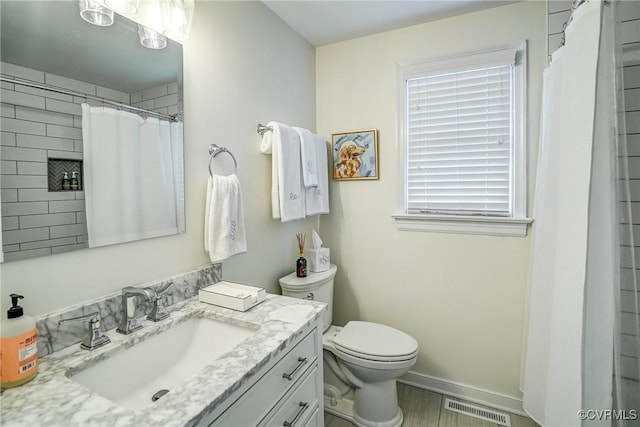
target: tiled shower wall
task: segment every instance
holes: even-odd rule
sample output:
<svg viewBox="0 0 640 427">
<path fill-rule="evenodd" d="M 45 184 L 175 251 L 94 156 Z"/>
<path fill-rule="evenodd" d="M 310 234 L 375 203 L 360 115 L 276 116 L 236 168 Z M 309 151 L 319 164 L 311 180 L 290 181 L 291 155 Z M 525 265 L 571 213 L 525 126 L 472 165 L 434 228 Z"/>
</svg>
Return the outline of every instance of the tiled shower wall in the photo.
<svg viewBox="0 0 640 427">
<path fill-rule="evenodd" d="M 47 163 L 49 158 L 59 159 L 82 160 L 81 103 L 87 102 L 91 105 L 100 105 L 100 102 L 6 82 L 2 82 L 0 136 L 0 185 L 2 208 L 2 223 L 3 249 L 5 261 L 55 254 L 86 247 L 87 233 L 83 191 L 49 191 Z M 177 84 L 167 84 L 130 95 L 125 93 L 40 71 L 1 62 L 0 70 L 4 76 L 20 78 L 97 96 L 128 104 L 135 100 L 140 107 L 163 113 L 174 114 L 181 110 Z"/>
<path fill-rule="evenodd" d="M 619 10 L 617 14 L 621 17 L 617 34 L 620 36 L 618 42 L 622 44 L 623 60 L 626 134 L 628 146 L 631 187 L 631 200 L 633 208 L 633 230 L 636 255 L 637 276 L 640 277 L 640 1 L 629 1 L 623 0 L 616 3 Z M 638 373 L 638 351 L 630 338 L 634 331 L 636 300 L 640 306 L 640 293 L 636 293 L 632 287 L 633 279 L 630 273 L 631 262 L 623 262 L 623 275 L 621 296 L 622 344 L 622 376 L 632 381 L 640 380 Z M 570 15 L 572 0 L 548 0 L 548 52 L 550 56 L 561 45 L 563 26 Z M 628 239 L 623 244 L 629 245 Z M 624 246 L 621 252 L 625 253 Z"/>
</svg>

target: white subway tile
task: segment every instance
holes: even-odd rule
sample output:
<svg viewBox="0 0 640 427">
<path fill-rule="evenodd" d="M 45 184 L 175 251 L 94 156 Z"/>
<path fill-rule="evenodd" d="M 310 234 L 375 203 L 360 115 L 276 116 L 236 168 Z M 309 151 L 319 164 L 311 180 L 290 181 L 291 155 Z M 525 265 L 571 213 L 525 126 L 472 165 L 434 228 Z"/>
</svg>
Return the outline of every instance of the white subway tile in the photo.
<svg viewBox="0 0 640 427">
<path fill-rule="evenodd" d="M 46 73 L 45 78 L 45 82 L 50 85 L 56 86 L 85 94 L 96 95 L 96 86 L 92 84 L 49 73 Z"/>
<path fill-rule="evenodd" d="M 82 153 L 71 151 L 47 150 L 47 154 L 49 158 L 64 159 L 77 160 L 81 160 L 84 158 L 83 157 Z"/>
<path fill-rule="evenodd" d="M 5 89 L 0 89 L 1 101 L 5 103 L 36 108 L 44 109 L 45 105 L 45 98 L 25 93 L 13 91 Z"/>
<path fill-rule="evenodd" d="M 99 86 L 97 86 L 97 96 L 111 100 L 116 101 L 127 104 L 131 103 L 130 102 L 130 95 L 126 93 L 112 89 Z"/>
<path fill-rule="evenodd" d="M 617 4 L 619 8 L 619 15 L 622 21 L 635 20 L 640 19 L 640 2 L 633 0 L 627 0 L 623 1 L 618 1 Z"/>
<path fill-rule="evenodd" d="M 3 217 L 2 220 L 2 230 L 4 231 L 15 230 L 19 229 L 19 223 L 18 216 L 14 216 L 12 217 Z"/>
<path fill-rule="evenodd" d="M 83 200 L 85 199 L 85 195 L 84 191 L 74 191 L 76 201 L 77 200 Z"/>
<path fill-rule="evenodd" d="M 86 222 L 86 212 L 82 211 L 84 212 L 76 212 L 76 223 L 81 224 L 85 224 Z"/>
<path fill-rule="evenodd" d="M 64 200 L 74 200 L 75 198 L 73 194 L 77 192 L 65 191 L 49 191 L 45 188 L 46 189 L 18 189 L 17 192 L 18 196 L 18 200 L 22 202 L 33 201 L 41 201 Z"/>
<path fill-rule="evenodd" d="M 177 94 L 173 94 L 155 99 L 155 108 L 159 108 L 166 107 L 172 105 L 177 105 L 178 101 L 177 96 Z"/>
<path fill-rule="evenodd" d="M 15 119 L 6 118 L 2 117 L 4 118 L 0 118 L 0 126 L 3 131 L 9 132 L 42 135 L 46 135 L 46 126 L 45 124 L 26 121 Z"/>
<path fill-rule="evenodd" d="M 624 88 L 640 88 L 640 65 L 624 67 Z"/>
<path fill-rule="evenodd" d="M 67 102 L 54 99 L 49 99 L 47 98 L 45 102 L 47 110 L 57 112 L 75 115 L 80 117 L 82 114 L 82 110 L 80 105 L 72 102 Z"/>
<path fill-rule="evenodd" d="M 16 161 L 2 160 L 0 162 L 0 173 L 3 175 L 15 175 L 18 173 L 17 170 L 17 166 Z"/>
<path fill-rule="evenodd" d="M 73 115 L 38 109 L 34 109 L 27 107 L 16 107 L 16 118 L 26 120 L 65 126 L 73 126 Z"/>
<path fill-rule="evenodd" d="M 0 157 L 4 160 L 31 161 L 38 161 L 42 162 L 47 160 L 46 150 L 17 147 L 2 146 L 4 147 L 0 147 Z"/>
<path fill-rule="evenodd" d="M 6 254 L 12 252 L 19 251 L 20 249 L 20 245 L 18 244 L 14 244 L 10 245 L 3 245 L 3 250 L 5 254 L 5 261 L 8 261 Z"/>
<path fill-rule="evenodd" d="M 142 97 L 142 93 L 141 91 L 130 95 L 130 101 L 132 104 L 135 103 L 140 102 L 144 99 Z"/>
<path fill-rule="evenodd" d="M 24 243 L 20 244 L 21 250 L 37 249 L 39 248 L 52 247 L 64 245 L 71 245 L 77 243 L 77 239 L 74 237 L 69 237 L 65 238 L 55 239 Z"/>
<path fill-rule="evenodd" d="M 137 103 L 131 104 L 134 106 L 140 108 L 151 110 L 153 110 L 153 109 L 155 105 L 154 100 L 146 100 L 148 101 L 144 101 Z"/>
<path fill-rule="evenodd" d="M 82 153 L 83 151 L 83 141 L 81 140 L 74 140 L 74 151 L 77 152 Z"/>
<path fill-rule="evenodd" d="M 73 116 L 74 118 L 73 127 L 80 128 L 82 128 L 82 117 L 80 116 L 75 115 Z"/>
<path fill-rule="evenodd" d="M 89 247 L 85 244 L 77 244 L 73 245 L 55 246 L 51 248 L 52 252 L 52 254 L 56 254 L 68 252 L 86 248 Z"/>
<path fill-rule="evenodd" d="M 77 128 L 66 126 L 62 126 L 50 124 L 47 124 L 46 127 L 47 132 L 47 136 L 57 137 L 61 138 L 78 139 L 82 139 L 82 130 Z"/>
<path fill-rule="evenodd" d="M 631 21 L 626 21 L 619 24 L 619 33 L 620 37 L 619 41 L 621 44 L 625 44 L 632 43 L 640 41 L 640 20 L 633 20 Z"/>
<path fill-rule="evenodd" d="M 3 117 L 12 118 L 16 118 L 15 107 L 16 106 L 12 104 L 8 104 L 4 102 L 0 104 L 0 116 Z"/>
<path fill-rule="evenodd" d="M 44 189 L 48 188 L 48 181 L 46 176 L 17 175 L 5 175 L 2 179 L 2 188 L 23 189 L 29 188 L 32 189 Z"/>
<path fill-rule="evenodd" d="M 626 129 L 627 133 L 632 133 L 636 134 L 640 133 L 640 111 L 633 111 L 625 113 Z"/>
<path fill-rule="evenodd" d="M 76 224 L 74 225 L 55 226 L 49 228 L 51 237 L 52 239 L 59 238 L 82 235 L 87 233 L 86 224 Z"/>
<path fill-rule="evenodd" d="M 48 213 L 48 202 L 17 202 L 11 203 L 3 204 L 2 211 L 2 216 L 28 215 L 29 214 L 41 214 Z"/>
<path fill-rule="evenodd" d="M 168 92 L 167 85 L 163 85 L 145 90 L 142 91 L 142 99 L 145 100 L 149 100 L 164 96 L 168 94 Z"/>
<path fill-rule="evenodd" d="M 0 72 L 14 77 L 18 77 L 29 80 L 41 83 L 44 83 L 44 72 L 36 70 L 5 62 L 0 62 Z"/>
<path fill-rule="evenodd" d="M 49 228 L 36 228 L 38 229 L 33 229 L 17 230 L 7 231 L 3 233 L 3 244 L 11 244 L 27 242 L 43 240 L 49 239 Z"/>
<path fill-rule="evenodd" d="M 75 213 L 72 212 L 68 213 L 37 214 L 20 216 L 20 229 L 34 228 L 52 226 L 75 224 L 76 222 L 76 217 Z"/>
<path fill-rule="evenodd" d="M 67 201 L 49 201 L 49 212 L 53 213 L 72 212 L 85 211 L 85 204 L 84 200 L 71 200 Z"/>
<path fill-rule="evenodd" d="M 571 10 L 571 5 L 572 7 L 573 0 L 549 0 L 547 4 L 548 4 L 548 13 L 550 14 L 552 13 L 564 11 Z"/>
<path fill-rule="evenodd" d="M 564 12 L 559 12 L 548 15 L 548 33 L 553 34 L 562 33 L 564 29 L 564 25 L 568 20 L 570 15 L 570 11 L 562 11 Z"/>
<path fill-rule="evenodd" d="M 2 88 L 10 90 L 15 90 L 15 85 L 6 81 L 1 81 L 0 84 L 0 88 Z"/>
<path fill-rule="evenodd" d="M 59 138 L 50 136 L 42 136 L 18 134 L 17 137 L 17 146 L 20 147 L 56 150 L 69 151 L 74 151 L 74 141 L 70 139 Z"/>
<path fill-rule="evenodd" d="M 15 146 L 16 144 L 16 137 L 15 133 L 6 132 L 2 131 L 4 132 L 0 132 L 0 145 L 7 146 Z"/>
<path fill-rule="evenodd" d="M 168 94 L 178 93 L 178 83 L 176 82 L 174 83 L 168 84 L 167 87 Z"/>
<path fill-rule="evenodd" d="M 16 189 L 4 189 L 4 188 L 0 190 L 0 200 L 2 203 L 11 202 L 17 202 L 18 200 L 18 190 Z"/>
<path fill-rule="evenodd" d="M 51 248 L 41 248 L 43 249 L 25 250 L 27 251 L 9 252 L 4 254 L 4 258 L 5 262 L 10 261 L 14 261 L 27 259 L 44 256 L 51 255 Z"/>
<path fill-rule="evenodd" d="M 54 99 L 68 102 L 72 102 L 73 98 L 72 96 L 47 90 L 16 84 L 14 89 L 18 92 L 21 92 L 43 97 L 44 98 L 50 98 Z"/>
<path fill-rule="evenodd" d="M 47 162 L 17 162 L 17 169 L 19 175 L 47 175 Z"/>
<path fill-rule="evenodd" d="M 640 110 L 640 88 L 635 89 L 626 89 L 624 92 L 625 107 L 625 111 L 635 111 Z"/>
</svg>

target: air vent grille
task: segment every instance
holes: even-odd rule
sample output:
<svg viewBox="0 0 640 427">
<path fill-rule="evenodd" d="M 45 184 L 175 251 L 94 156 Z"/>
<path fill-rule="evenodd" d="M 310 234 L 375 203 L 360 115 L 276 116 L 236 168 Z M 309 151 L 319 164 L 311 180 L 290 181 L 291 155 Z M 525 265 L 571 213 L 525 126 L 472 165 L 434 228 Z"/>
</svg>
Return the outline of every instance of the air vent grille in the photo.
<svg viewBox="0 0 640 427">
<path fill-rule="evenodd" d="M 481 419 L 487 421 L 496 423 L 500 425 L 510 427 L 511 423 L 509 415 L 470 404 L 445 398 L 445 409 Z"/>
</svg>

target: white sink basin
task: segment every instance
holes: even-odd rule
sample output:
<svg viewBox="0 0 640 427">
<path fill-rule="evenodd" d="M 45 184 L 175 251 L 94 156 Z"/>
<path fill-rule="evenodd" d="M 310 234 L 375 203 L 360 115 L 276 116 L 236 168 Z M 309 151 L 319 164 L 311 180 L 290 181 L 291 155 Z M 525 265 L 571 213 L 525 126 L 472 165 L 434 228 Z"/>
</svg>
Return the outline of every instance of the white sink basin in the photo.
<svg viewBox="0 0 640 427">
<path fill-rule="evenodd" d="M 162 390 L 171 390 L 223 354 L 231 350 L 246 338 L 252 335 L 257 331 L 205 318 L 192 318 L 176 325 L 167 330 L 70 377 L 74 381 L 96 393 L 126 408 L 133 409 L 140 409 L 153 403 L 152 397 Z"/>
</svg>

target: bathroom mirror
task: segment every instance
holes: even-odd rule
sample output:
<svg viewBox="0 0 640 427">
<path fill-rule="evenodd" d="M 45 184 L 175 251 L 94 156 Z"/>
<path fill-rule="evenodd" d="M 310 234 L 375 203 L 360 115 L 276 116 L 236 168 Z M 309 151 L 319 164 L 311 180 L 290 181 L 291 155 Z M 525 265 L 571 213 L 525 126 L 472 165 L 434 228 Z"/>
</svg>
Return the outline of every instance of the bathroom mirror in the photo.
<svg viewBox="0 0 640 427">
<path fill-rule="evenodd" d="M 182 114 L 182 46 L 169 38 L 164 49 L 151 49 L 141 46 L 137 23 L 117 14 L 112 25 L 103 27 L 90 24 L 81 18 L 77 1 L 17 1 L 3 0 L 0 4 L 0 55 L 2 80 L 1 176 L 2 247 L 4 262 L 88 248 L 87 215 L 88 194 L 83 185 L 84 172 L 90 175 L 83 150 L 82 104 L 118 108 L 77 94 L 86 94 L 169 115 Z M 174 149 L 172 155 L 180 164 L 173 169 L 177 226 L 155 235 L 130 233 L 128 240 L 105 240 L 110 244 L 184 232 L 184 205 L 183 154 L 180 144 L 179 153 Z M 78 177 L 77 187 L 64 188 L 64 172 Z M 25 86 L 10 82 L 5 79 L 28 80 L 48 87 Z M 51 85 L 63 89 L 62 93 L 50 90 Z M 140 112 L 144 120 L 155 115 Z M 141 216 L 140 221 L 145 222 L 148 218 Z"/>
</svg>

